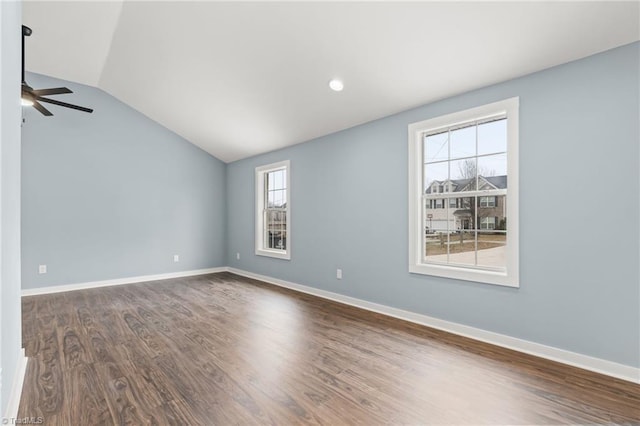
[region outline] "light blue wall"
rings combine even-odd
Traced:
[[[56,97],[63,101],[94,108],[94,114],[89,114],[45,104],[55,116],[46,118],[32,108],[26,108],[23,128],[22,187],[22,285],[25,289],[221,266],[225,265],[225,164],[99,89],[29,73],[26,80],[35,88],[67,86],[76,93]],[[48,274],[38,275],[38,264],[47,264]],[[173,263],[173,254],[180,255],[180,263]]]
[[[229,164],[227,168],[228,265],[261,274],[428,315],[636,367],[640,366],[639,216],[639,44],[636,43],[558,67],[430,104],[289,148]],[[520,242],[521,288],[517,289],[408,274],[407,197],[407,124],[515,96],[520,96]],[[292,259],[287,261],[254,256],[254,167],[286,159],[291,159]],[[343,268],[344,280],[335,280],[336,268]]]
[[[20,101],[20,66],[21,4],[17,2],[8,2],[0,1],[0,76],[0,255],[0,369],[2,373],[0,377],[0,417],[5,415],[13,383],[16,376],[21,347],[20,263],[20,116],[21,112]]]

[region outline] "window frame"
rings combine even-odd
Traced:
[[[290,161],[286,160],[261,166],[255,168],[255,254],[257,255],[287,260],[291,260],[291,174]],[[286,224],[285,228],[286,238],[286,249],[283,250],[265,247],[265,215],[267,199],[265,181],[267,174],[279,170],[286,170],[285,188],[286,194]]]
[[[409,163],[408,184],[409,194],[408,198],[409,232],[408,238],[409,248],[409,272],[414,273],[519,288],[519,225],[518,216],[519,200],[518,196],[519,180],[518,173],[519,157],[518,153],[519,139],[519,97],[514,97],[500,101],[410,124],[408,128],[408,159]],[[474,121],[481,121],[500,114],[507,115],[507,173],[509,184],[506,194],[507,239],[506,250],[506,271],[485,270],[480,267],[466,267],[429,263],[423,262],[424,240],[423,196],[424,186],[424,153],[423,134],[446,128],[450,128]]]

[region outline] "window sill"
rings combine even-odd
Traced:
[[[255,252],[256,255],[261,256],[276,258],[286,260],[290,260],[290,252],[288,251],[278,250],[274,250],[256,249]]]
[[[434,276],[475,282],[480,283],[497,285],[515,288],[519,288],[519,283],[517,278],[505,272],[456,267],[446,265],[424,264],[409,265],[409,272],[411,273]]]

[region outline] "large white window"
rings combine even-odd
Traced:
[[[519,287],[518,254],[518,121],[519,101],[517,97],[409,125],[409,272],[515,287]]]
[[[256,206],[255,254],[284,259],[291,259],[290,218],[291,209],[290,196],[290,165],[289,160],[277,163],[256,167],[255,174]]]

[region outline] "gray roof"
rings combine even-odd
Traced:
[[[485,179],[497,188],[500,189],[506,189],[507,187],[507,175],[502,175],[500,176],[496,176],[482,177]]]

